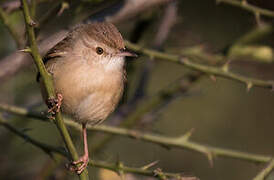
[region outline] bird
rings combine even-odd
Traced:
[[[129,56],[136,57],[136,54],[127,50],[121,34],[113,24],[106,22],[96,22],[92,23],[79,25],[68,33],[66,37],[49,50],[43,58],[43,61],[48,72],[52,77],[57,97],[56,99],[49,99],[46,94],[45,87],[41,80],[39,73],[37,78],[41,86],[42,95],[49,107],[49,112],[54,113],[60,110],[65,113],[71,116],[74,121],[82,125],[82,132],[84,147],[84,155],[80,157],[78,161],[71,162],[73,165],[82,164],[79,166],[75,166],[76,173],[81,174],[83,170],[87,167],[89,159],[87,136],[87,125],[96,125],[104,121],[115,109],[119,101],[122,96],[126,79],[125,62],[125,57]]]

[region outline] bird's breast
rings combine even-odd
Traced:
[[[105,119],[115,108],[119,101],[123,91],[124,83],[124,76],[123,72],[119,71],[106,72],[98,67],[94,67],[79,65],[75,64],[74,66],[63,67],[61,72],[57,72],[54,76],[55,87],[57,92],[63,94],[63,99],[62,110],[74,117],[75,121],[82,123],[89,122],[87,123],[95,124],[100,121]]]

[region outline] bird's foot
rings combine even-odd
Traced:
[[[81,174],[87,166],[89,161],[89,157],[88,154],[87,154],[83,155],[83,156],[78,159],[80,160],[74,161],[72,162],[70,167],[69,168],[70,171],[73,171],[77,173],[77,174]],[[79,164],[81,163],[81,164],[79,167],[78,164]]]
[[[47,102],[49,108],[48,113],[50,114],[50,118],[54,118],[54,115],[60,111],[62,103],[63,97],[60,93],[57,93],[57,97],[55,98],[49,98]]]

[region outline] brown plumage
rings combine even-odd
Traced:
[[[94,125],[106,119],[109,114],[113,112],[123,92],[125,76],[124,73],[124,56],[132,56],[133,54],[126,52],[123,40],[121,35],[115,26],[109,23],[96,23],[84,25],[80,25],[68,34],[67,37],[60,42],[48,52],[44,58],[45,65],[49,73],[52,74],[55,87],[56,93],[60,94],[63,98],[61,107],[62,111],[72,116],[75,121],[83,124],[85,150],[85,154],[79,161],[74,164],[81,162],[83,163],[81,168],[76,169],[78,173],[81,173],[84,168],[86,167],[88,159],[85,129],[87,123]],[[43,84],[42,87],[42,93],[43,91]]]

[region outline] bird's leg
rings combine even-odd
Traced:
[[[52,118],[52,116],[53,116],[60,111],[61,106],[63,98],[63,96],[59,93],[57,93],[57,97],[55,98],[50,98],[47,100],[47,104],[49,108],[48,113],[50,113]]]
[[[81,174],[83,170],[87,167],[89,160],[88,148],[87,137],[86,124],[82,124],[83,141],[84,143],[84,155],[79,158],[80,159],[71,163],[74,165],[78,165],[76,164],[82,163],[79,167],[75,168],[75,172],[76,170],[77,174]]]

